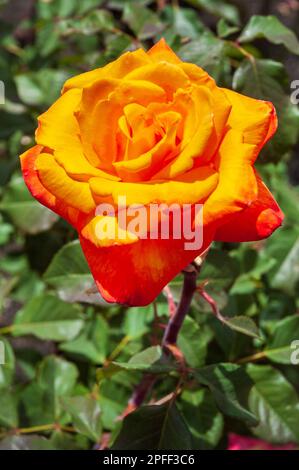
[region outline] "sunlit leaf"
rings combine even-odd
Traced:
[[[241,43],[249,42],[257,38],[265,38],[275,44],[282,44],[290,51],[295,54],[299,54],[299,42],[293,31],[288,28],[275,16],[271,15],[267,16],[253,15],[237,40]]]
[[[32,197],[26,187],[23,179],[18,177],[13,179],[11,183],[7,187],[3,197],[0,203],[0,210],[4,211],[10,218],[15,225],[23,231],[27,233],[34,234],[47,230],[57,221],[58,216],[51,211],[40,204]]]
[[[244,316],[236,316],[234,317],[226,317],[224,322],[227,326],[233,330],[241,333],[255,338],[259,338],[260,337],[258,328],[252,319],[248,317]]]
[[[77,301],[90,303],[103,304],[104,302],[101,297],[96,288],[87,263],[78,240],[65,244],[61,249],[53,258],[44,275],[44,280],[51,286],[56,288],[61,299],[69,302],[73,302]]]
[[[202,384],[207,385],[213,395],[218,406],[223,413],[246,422],[251,425],[257,424],[257,420],[254,414],[248,410],[245,401],[250,388],[252,386],[252,382],[244,369],[239,366],[232,364],[216,364],[218,365],[206,366],[207,367],[195,371],[195,378]]]
[[[62,301],[56,297],[51,295],[45,295],[31,299],[26,306],[17,313],[12,328],[12,332],[14,336],[20,336],[28,334],[32,334],[42,339],[47,340],[63,341],[70,340],[77,336],[83,326],[83,319],[80,309],[75,305],[73,306]]]
[[[279,371],[269,366],[259,366],[251,364],[247,369],[250,376],[254,383],[254,385],[250,393],[249,400],[250,409],[255,413],[259,420],[259,425],[252,429],[257,436],[268,441],[278,443],[299,442],[299,430],[298,426],[299,414],[299,408],[298,397],[293,387]]]
[[[72,421],[77,431],[81,433],[97,443],[100,438],[102,430],[102,426],[100,417],[101,411],[100,407],[97,401],[91,397],[83,396],[79,396],[75,397],[65,397],[60,400],[64,409],[71,415]]]

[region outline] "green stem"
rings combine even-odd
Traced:
[[[4,327],[0,328],[0,336],[2,335],[11,334],[13,330],[14,326],[15,325],[11,325]]]
[[[51,423],[49,424],[39,425],[26,428],[17,428],[9,430],[0,434],[0,439],[10,434],[16,435],[23,434],[32,434],[51,431],[56,430],[74,433],[76,431],[73,427],[69,426],[63,426],[58,423]]]

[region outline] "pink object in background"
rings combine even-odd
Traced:
[[[228,450],[295,450],[299,448],[296,445],[291,443],[287,444],[279,445],[274,445],[262,440],[250,437],[238,435],[236,434],[230,433],[229,436]]]

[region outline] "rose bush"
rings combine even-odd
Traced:
[[[167,283],[214,240],[238,242],[267,238],[281,224],[283,216],[276,202],[253,167],[255,161],[261,149],[274,133],[277,127],[275,108],[270,102],[253,99],[224,88],[219,88],[206,72],[194,64],[182,62],[162,39],[147,53],[141,49],[123,54],[120,58],[104,67],[71,78],[65,84],[61,97],[40,117],[36,137],[36,145],[20,157],[25,182],[34,197],[65,219],[77,229],[82,247],[99,290],[106,300],[133,305],[144,305],[150,303]],[[126,196],[127,204],[174,203],[203,204],[204,242],[200,251],[185,250],[183,240],[135,239],[117,237],[113,240],[96,237],[96,206],[106,202],[116,205],[118,196]]]

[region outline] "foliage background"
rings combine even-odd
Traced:
[[[290,100],[290,79],[299,79],[298,60],[299,44],[292,30],[284,29],[277,19],[296,30],[299,17],[299,1],[262,1],[188,0],[184,1],[116,0],[0,0],[0,78],[6,85],[6,102],[0,108],[0,338],[5,343],[6,364],[0,367],[0,449],[86,449],[110,446],[117,449],[226,449],[230,433],[254,436],[274,444],[299,443],[299,366],[290,364],[291,342],[299,339],[298,295],[299,275],[299,182],[298,157],[299,109]],[[213,317],[208,304],[196,296],[179,338],[179,345],[185,356],[190,371],[182,377],[174,360],[165,361],[158,346],[168,315],[168,305],[163,293],[150,307],[129,309],[105,305],[93,291],[93,283],[74,232],[69,226],[31,198],[20,175],[18,155],[32,145],[37,116],[57,98],[62,84],[67,77],[105,64],[127,50],[150,46],[162,35],[183,59],[203,66],[222,85],[255,97],[273,101],[279,113],[279,131],[259,159],[259,168],[286,214],[285,226],[266,241],[248,244],[214,244],[200,276],[200,281],[209,280],[207,288],[226,317],[235,317],[226,327]],[[148,370],[159,375],[150,402],[123,420],[117,419],[124,410],[134,387]],[[182,279],[180,275],[169,285],[176,300],[179,296]],[[277,18],[252,18],[273,13]]]

